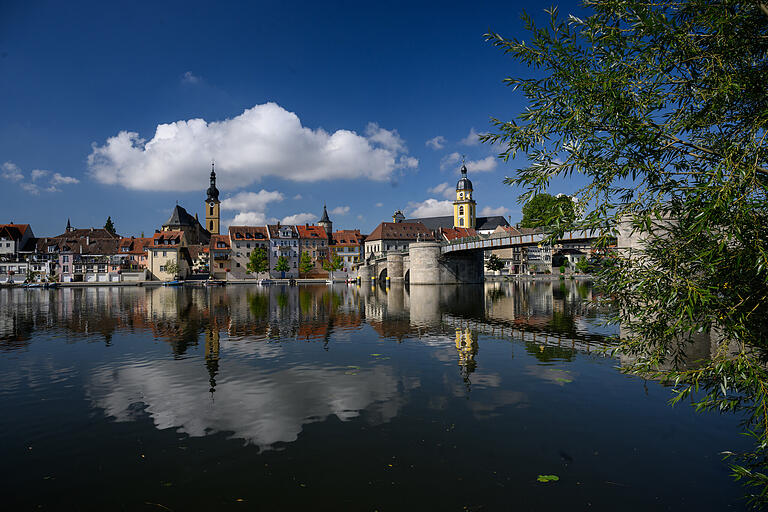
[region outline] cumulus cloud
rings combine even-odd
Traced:
[[[201,79],[190,71],[188,71],[183,74],[181,78],[181,82],[185,84],[195,84],[199,83]]]
[[[284,217],[281,222],[288,225],[297,225],[309,223],[313,223],[317,219],[317,215],[312,213],[299,213]]]
[[[511,211],[507,208],[502,206],[494,208],[489,206],[486,206],[481,209],[480,214],[482,216],[503,216]]]
[[[437,150],[444,148],[447,141],[444,136],[439,135],[433,138],[426,141],[425,145],[432,148],[432,149]]]
[[[432,194],[441,195],[446,198],[450,199],[454,198],[455,192],[455,187],[448,183],[444,182],[437,185],[433,187],[428,189],[427,192]]]
[[[0,167],[2,170],[0,177],[15,182],[20,182],[19,187],[23,190],[33,195],[39,195],[41,191],[50,192],[59,192],[62,190],[57,186],[62,185],[78,184],[79,180],[73,177],[68,176],[64,176],[58,172],[53,174],[47,186],[39,182],[43,178],[50,175],[50,171],[38,169],[35,169],[30,172],[30,182],[21,182],[24,178],[24,174],[18,166],[12,162],[6,162]]]
[[[31,171],[30,175],[33,182],[49,174],[49,171],[36,169]]]
[[[293,198],[293,200],[300,200],[304,197],[300,194],[296,194]]]
[[[374,206],[379,207],[383,207],[383,203],[381,202],[379,202]]]
[[[123,131],[110,138],[102,145],[94,144],[88,159],[89,174],[99,182],[139,190],[158,190],[189,191],[198,190],[208,177],[207,163],[213,156],[219,162],[218,183],[221,190],[241,188],[270,175],[298,182],[362,178],[377,181],[389,180],[396,169],[417,165],[418,161],[407,156],[404,143],[395,130],[385,130],[374,123],[368,124],[365,136],[349,130],[338,130],[332,133],[302,126],[298,116],[274,103],[253,106],[234,118],[211,122],[200,119],[182,120],[157,126],[154,136],[148,141],[135,132]]]
[[[243,211],[247,210],[258,211],[264,211],[269,202],[278,202],[284,199],[283,194],[277,191],[269,191],[262,189],[258,193],[252,192],[241,192],[232,197],[224,199],[221,203],[221,210],[238,210]]]
[[[50,183],[52,186],[61,185],[71,184],[75,184],[79,183],[79,180],[73,177],[68,176],[64,176],[57,172],[58,173],[54,173]],[[47,172],[46,170],[42,172]]]
[[[444,156],[441,160],[440,165],[440,169],[443,170],[452,167],[460,160],[461,156],[458,152],[454,152]]]
[[[447,200],[443,201],[431,198],[421,202],[409,202],[407,208],[410,212],[410,218],[417,218],[452,215],[453,211],[453,206],[452,201]]]
[[[5,179],[12,181],[19,181],[25,178],[20,169],[13,162],[7,161],[2,166],[2,173],[0,173],[0,176]]]
[[[344,215],[348,214],[350,210],[350,206],[339,206],[335,208],[333,208],[330,212],[331,214],[338,215]]]
[[[401,156],[398,161],[397,168],[409,168],[413,169],[418,167],[419,160],[417,158],[409,156]]]
[[[472,127],[468,134],[465,138],[461,139],[460,144],[467,146],[474,146],[480,143],[479,139],[479,135]]]
[[[276,218],[268,218],[264,212],[256,211],[243,211],[245,212],[240,212],[231,220],[224,224],[228,226],[263,226],[269,224],[273,224],[277,222]]]
[[[469,172],[486,172],[493,171],[497,167],[498,163],[498,159],[493,156],[489,156],[479,160],[465,162]]]

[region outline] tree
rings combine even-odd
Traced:
[[[583,274],[587,273],[589,269],[589,264],[586,258],[581,258],[575,263],[575,267],[577,271]]]
[[[108,217],[104,226],[104,229],[108,232],[112,234],[116,234],[116,230],[110,215]]]
[[[341,269],[343,265],[343,261],[338,254],[334,254],[332,259],[323,261],[323,269],[329,272],[337,271]]]
[[[546,193],[539,193],[530,198],[524,205],[522,209],[523,217],[519,226],[530,228],[545,226],[555,223],[567,225],[573,222],[576,218],[573,199],[565,195],[561,195],[556,197]]]
[[[263,248],[259,247],[252,251],[249,257],[249,261],[246,266],[246,273],[262,273],[268,271],[268,257],[266,252]]]
[[[491,271],[501,271],[504,267],[504,263],[496,254],[492,254],[488,259],[485,264],[486,268]]]
[[[314,263],[308,253],[309,252],[302,252],[300,260],[299,267],[300,272],[305,273],[311,272],[314,268]]]
[[[172,276],[176,277],[179,271],[179,267],[177,262],[173,261],[170,261],[165,264],[165,272],[172,275]]]
[[[284,256],[279,256],[275,266],[274,270],[278,272],[286,272],[290,271],[289,263],[287,258]]]
[[[633,361],[624,370],[661,379],[674,384],[673,403],[689,399],[698,410],[738,411],[745,419],[745,432],[755,437],[756,450],[730,458],[734,474],[757,489],[751,498],[756,505],[768,501],[768,451],[768,342],[768,151],[765,128],[768,123],[768,6],[757,2],[690,0],[659,2],[635,0],[584,0],[592,14],[584,19],[571,16],[563,20],[555,8],[546,27],[538,27],[528,15],[522,17],[531,38],[510,41],[495,32],[485,35],[491,43],[519,62],[535,69],[535,76],[509,77],[505,81],[523,94],[527,108],[513,121],[492,120],[495,129],[482,140],[504,145],[504,160],[523,152],[529,162],[504,182],[523,188],[523,201],[546,190],[551,180],[581,174],[585,184],[577,194],[588,207],[576,227],[604,230],[603,244],[623,231],[645,241],[632,250],[618,250],[605,260],[597,277],[623,328],[618,350]],[[700,331],[712,337],[712,358],[692,367],[684,367],[685,350]],[[553,237],[567,227],[554,221]]]

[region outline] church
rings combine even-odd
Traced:
[[[187,244],[194,245],[200,244],[207,245],[210,241],[211,235],[218,235],[220,231],[220,209],[219,192],[216,186],[216,175],[214,165],[212,162],[210,177],[210,183],[204,205],[205,217],[205,225],[201,224],[196,213],[193,217],[182,207],[177,204],[174,208],[169,219],[162,226],[162,231],[183,231]]]

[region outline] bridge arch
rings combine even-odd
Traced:
[[[387,267],[385,264],[379,273],[378,278],[378,280],[381,282],[385,281],[387,277],[388,273],[387,272]]]
[[[405,271],[404,278],[404,283],[409,283],[410,281],[410,269],[408,269]]]

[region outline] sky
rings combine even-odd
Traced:
[[[215,2],[5,2],[0,5],[0,222],[30,223],[37,237],[61,234],[69,218],[74,228],[102,227],[109,215],[120,234],[138,236],[159,229],[177,203],[201,218],[211,163],[215,159],[222,207],[222,224],[314,223],[326,204],[335,229],[359,229],[366,234],[400,208],[409,217],[449,215],[462,156],[466,159],[480,215],[506,215],[514,223],[521,219],[520,192],[501,182],[525,162],[498,160],[499,148],[478,142],[478,135],[492,130],[490,118],[512,119],[525,109],[524,99],[501,82],[507,76],[533,73],[488,44],[482,35],[490,30],[508,37],[526,38],[519,15],[524,10],[543,22],[545,4],[533,1],[513,2]],[[574,194],[578,183],[560,181],[549,192]],[[575,3],[559,3],[561,13],[579,12]]]

